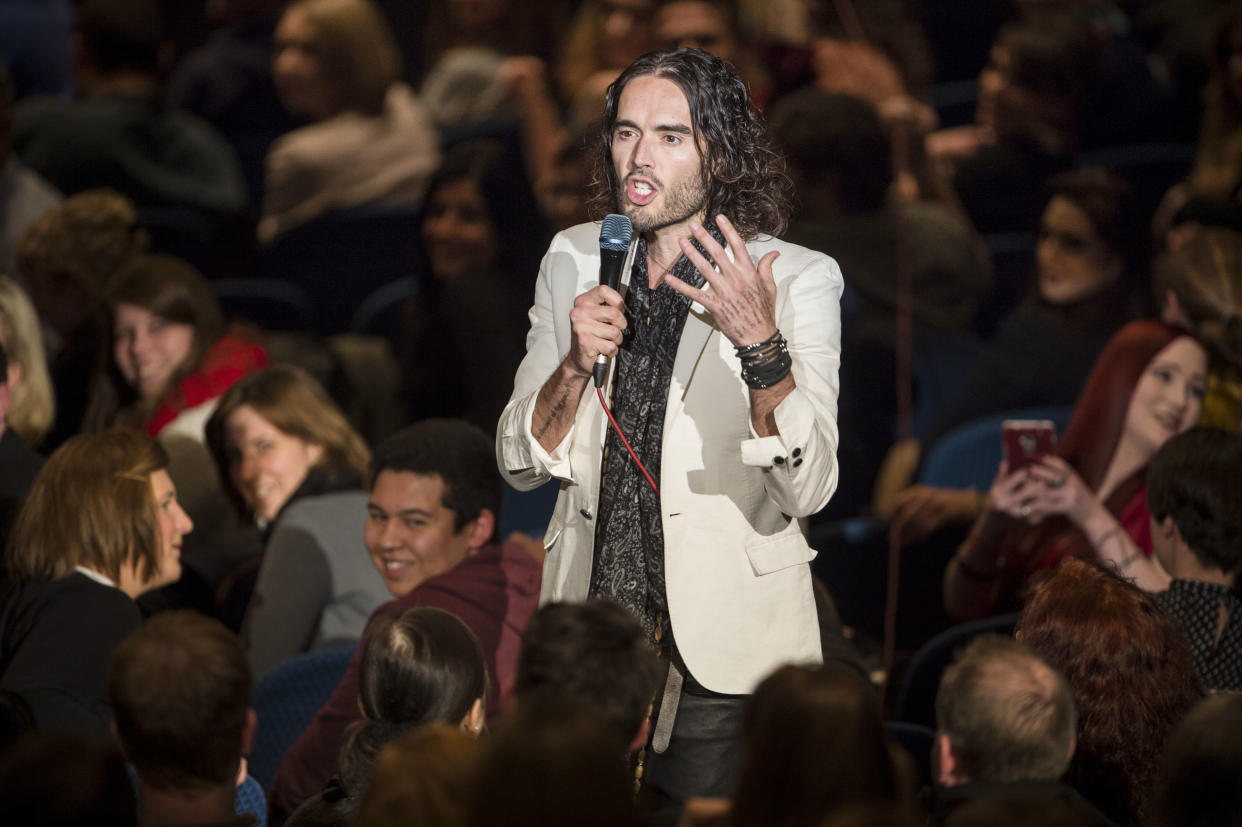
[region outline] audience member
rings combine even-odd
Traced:
[[[941,410],[924,441],[929,446],[952,429],[983,417],[1025,408],[1071,405],[1080,395],[1091,369],[1109,339],[1126,321],[1142,316],[1146,267],[1142,225],[1134,211],[1129,186],[1115,176],[1097,168],[1059,174],[1050,181],[1050,196],[1043,211],[1035,253],[1035,278],[1023,303],[1001,320],[996,337],[981,352],[954,399]],[[894,505],[893,531],[907,546],[949,525],[969,523],[979,516],[980,499],[976,492],[915,485],[901,494]],[[990,304],[1009,305],[1005,294],[1016,297],[1023,288],[997,281]]]
[[[488,679],[485,661],[477,638],[461,620],[444,610],[417,606],[396,617],[383,617],[372,626],[362,650],[358,677],[359,701],[363,719],[350,727],[340,754],[337,774],[318,795],[305,802],[286,822],[291,827],[310,827],[352,824],[367,785],[370,772],[379,750],[405,733],[428,724],[451,724],[476,737],[482,732]]]
[[[548,236],[520,162],[499,142],[476,140],[454,146],[431,181],[420,229],[426,277],[407,309],[402,358],[404,379],[403,396],[409,416],[415,420],[436,416],[461,417],[491,433],[508,399],[529,326],[525,313]]]
[[[43,459],[30,448],[7,422],[13,389],[9,380],[8,360],[2,345],[0,345],[0,549],[5,548],[17,515],[38,471],[42,467]],[[4,554],[0,552],[0,578],[4,575],[6,567]]]
[[[1242,821],[1242,696],[1228,694],[1205,699],[1191,710],[1170,738],[1156,783],[1147,823],[1153,827],[1240,827]]]
[[[221,309],[205,279],[189,263],[167,255],[143,255],[134,257],[114,275],[108,294],[111,316],[109,359],[97,369],[85,425],[88,430],[98,430],[116,425],[141,428],[154,437],[167,431],[202,441],[203,427],[221,395],[238,379],[265,366],[267,359],[264,349],[238,329],[226,329]]]
[[[1211,352],[1213,360],[1201,423],[1235,429],[1242,421],[1242,272],[1242,232],[1221,227],[1205,227],[1180,247],[1161,256],[1153,267],[1153,294],[1164,321],[1190,329]]]
[[[1113,573],[1078,560],[1068,560],[1035,588],[1020,617],[1015,636],[1065,676],[1073,693],[1078,716],[1077,742],[1067,781],[1117,824],[1141,824],[1155,783],[1158,765],[1171,732],[1202,694],[1183,636],[1148,596]]]
[[[14,272],[16,264],[16,245],[23,232],[41,216],[61,203],[62,198],[59,192],[41,177],[24,165],[12,151],[12,139],[14,88],[8,69],[0,61],[0,274]]]
[[[852,670],[832,662],[814,666],[783,665],[759,684],[750,700],[743,726],[740,768],[728,825],[770,825],[774,827],[810,827],[818,824],[835,809],[852,802],[893,801],[900,797],[902,786],[880,715],[879,701],[872,688]]]
[[[192,530],[192,524],[177,502],[175,490],[166,470],[167,455],[153,439],[135,432],[115,431],[74,437],[52,455],[37,476],[18,517],[7,557],[10,579],[0,590],[0,689],[16,690],[32,706],[39,728],[107,739],[111,715],[107,695],[107,661],[114,647],[141,623],[134,600],[146,591],[176,580],[180,574],[180,550],[183,536]]]
[[[1236,63],[1242,39],[1242,4],[1234,2],[1219,4],[1210,43],[1206,52],[1212,74],[1204,91],[1204,112],[1198,135],[1198,146],[1192,171],[1176,197],[1179,207],[1187,200],[1197,200],[1206,205],[1237,205],[1242,178],[1242,76]]]
[[[68,735],[36,733],[23,738],[0,756],[0,798],[4,803],[5,820],[31,827],[62,827],[66,825],[113,825],[127,827],[138,824],[134,792],[126,773],[124,761],[113,745]]]
[[[580,127],[596,119],[605,90],[630,63],[655,47],[652,26],[657,0],[588,0],[579,6],[578,11],[566,32],[561,46],[557,80],[560,97],[567,105],[570,126]]]
[[[370,557],[396,599],[378,608],[371,621],[418,606],[439,607],[460,617],[480,641],[488,667],[488,713],[491,718],[500,710],[513,683],[522,633],[537,605],[541,564],[517,543],[496,544],[495,529],[500,517],[501,481],[496,468],[491,438],[473,426],[454,420],[424,420],[389,437],[374,449],[371,464],[371,493],[364,537]],[[269,818],[277,827],[292,809],[319,790],[332,774],[346,727],[360,718],[357,706],[360,655],[356,655],[327,704],[286,754],[269,790]]]
[[[513,693],[519,704],[542,699],[548,703],[571,702],[598,709],[599,717],[614,730],[623,751],[635,752],[646,744],[650,728],[649,710],[661,681],[661,665],[638,620],[620,604],[598,598],[582,603],[547,603],[535,614],[524,632]]]
[[[245,201],[245,187],[234,151],[208,124],[189,114],[158,105],[160,79],[169,47],[158,0],[84,0],[78,9],[74,34],[74,77],[79,99],[71,101],[48,97],[24,101],[15,114],[14,147],[22,160],[67,195],[102,187],[114,188],[133,199],[140,209],[185,210],[186,214],[205,221],[239,212]]]
[[[567,12],[573,4],[568,0],[549,0],[540,6],[540,14],[532,15],[529,8],[517,0],[491,0],[483,3],[454,0],[431,0],[426,5],[426,21],[420,32],[422,43],[421,53],[416,56],[415,74],[425,77],[450,51],[466,48],[488,50],[503,56],[523,55],[547,63],[556,60],[555,48],[567,25]]]
[[[277,25],[272,69],[276,88],[288,112],[312,122],[275,140],[266,158],[262,213],[258,229],[260,239],[268,243],[277,235],[327,212],[365,205],[382,206],[418,203],[439,160],[438,140],[430,117],[408,86],[400,81],[400,56],[382,11],[369,0],[292,0]]]
[[[283,364],[244,376],[225,392],[206,426],[207,442],[225,490],[243,516],[254,519],[264,533],[264,552],[241,635],[252,670],[258,675],[299,652],[359,640],[369,616],[387,597],[384,582],[367,560],[361,543],[368,501],[363,485],[369,458],[367,446],[319,384],[303,370]]]
[[[957,201],[980,233],[1025,231],[1038,221],[1038,203],[1030,198],[1049,176],[1067,167],[1078,142],[1079,110],[1084,82],[1084,69],[1080,29],[1070,25],[1011,23],[1002,29],[994,42],[987,67],[980,73],[976,124],[931,134],[927,139],[927,156],[943,168],[949,199]]]
[[[1153,458],[1148,471],[1148,509],[1152,520],[1153,558],[1134,563],[1155,568],[1154,577],[1167,586],[1154,595],[1155,602],[1180,625],[1188,640],[1196,671],[1205,689],[1216,691],[1242,691],[1242,604],[1235,592],[1238,569],[1242,567],[1242,476],[1242,435],[1236,431],[1199,426],[1169,439]]]
[[[457,725],[433,724],[418,728],[382,748],[376,758],[354,822],[357,827],[405,827],[413,813],[417,813],[420,827],[465,827],[470,805],[475,795],[474,779],[482,750],[477,739]]]
[[[751,99],[759,109],[764,109],[771,96],[771,82],[766,69],[744,41],[740,28],[736,3],[725,0],[662,0],[656,11],[653,24],[653,48],[664,50],[683,48],[699,48],[735,66],[750,90]]]
[[[534,182],[542,213],[553,231],[557,232],[591,220],[588,204],[591,194],[592,162],[599,137],[597,129],[589,126],[579,129],[567,139],[556,155],[553,162],[545,174]]]
[[[957,619],[979,617],[1011,607],[1031,572],[1057,564],[1070,556],[1112,561],[1124,574],[1152,552],[1144,479],[1149,460],[1168,438],[1193,426],[1198,421],[1206,380],[1206,351],[1184,331],[1153,321],[1138,321],[1126,326],[1111,340],[1097,362],[1055,453],[1010,474],[1003,463],[988,493],[986,506],[966,541],[951,560],[944,574],[944,601],[950,616]]]
[[[7,355],[7,383],[9,387],[9,404],[6,423],[31,448],[39,447],[54,418],[56,407],[38,317],[30,298],[18,282],[5,276],[0,276],[0,342]]]
[[[168,104],[199,116],[214,127],[236,151],[248,189],[251,205],[257,210],[262,191],[264,161],[271,144],[280,136],[303,124],[286,111],[276,91],[271,69],[274,30],[286,0],[217,0],[206,5],[206,14],[219,26],[203,45],[183,57],[169,77],[164,96]]]
[[[112,653],[108,689],[114,717],[113,729],[116,742],[138,775],[139,825],[245,825],[251,821],[234,817],[236,791],[256,728],[256,714],[250,707],[251,674],[235,635],[217,621],[189,610],[158,614],[128,636]]]
[[[140,227],[133,202],[113,191],[99,190],[75,195],[37,221],[20,240],[18,248],[18,276],[26,285],[43,328],[56,405],[56,417],[44,443],[50,451],[81,430],[92,377],[102,349],[106,326],[104,298],[116,273],[133,257],[147,251],[150,236]]]
[[[1042,803],[1064,802],[1072,812],[1092,825],[1112,824],[1069,786],[1059,783],[1068,768],[1075,745],[1077,725],[1073,695],[1063,676],[1023,644],[996,635],[977,638],[958,654],[943,676],[936,697],[937,736],[933,756],[937,784],[928,802],[929,824],[946,824],[958,810],[971,802],[1016,796]]]
[[[575,827],[589,823],[598,827],[633,827],[641,823],[630,788],[629,775],[624,754],[618,750],[614,732],[594,708],[570,702],[539,702],[523,703],[507,716],[485,748],[467,823],[471,827],[487,827],[501,823],[510,827]]]

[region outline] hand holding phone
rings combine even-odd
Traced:
[[[1055,453],[1057,441],[1055,423],[1050,420],[1005,420],[1002,425],[1002,433],[1005,459],[1009,474],[1037,462],[1043,457]]]

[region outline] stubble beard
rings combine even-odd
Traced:
[[[667,189],[661,187],[660,194],[663,204],[653,210],[652,205],[639,206],[631,203],[626,199],[626,182],[624,178],[618,183],[617,202],[622,213],[631,219],[634,231],[641,233],[654,232],[682,222],[699,214],[705,206],[707,194],[705,182],[701,173],[697,176],[684,178]]]

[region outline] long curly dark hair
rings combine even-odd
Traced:
[[[727,215],[743,239],[749,240],[761,234],[777,235],[785,230],[791,208],[792,183],[786,173],[784,159],[772,147],[760,116],[753,106],[746,86],[729,64],[701,50],[687,47],[673,51],[651,52],[635,60],[609,87],[606,95],[599,155],[596,160],[595,192],[590,205],[599,217],[615,210],[619,181],[611,156],[613,134],[622,90],[636,77],[652,75],[675,82],[687,98],[695,137],[704,148],[704,175],[707,191],[705,216]]]

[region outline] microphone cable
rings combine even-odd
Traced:
[[[597,386],[596,390],[598,399],[612,427],[621,440],[629,455],[642,473],[658,498],[660,493],[658,487],[649,472],[633,450],[628,440],[619,426],[604,397],[603,388]]]

